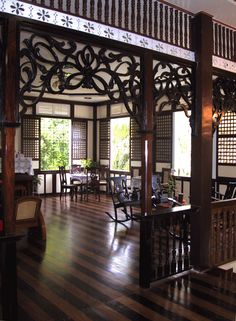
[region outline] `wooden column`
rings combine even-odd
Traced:
[[[143,60],[141,64],[143,67],[143,115],[143,123],[141,137],[142,159],[142,202],[141,207],[142,215],[146,215],[151,214],[152,210],[151,198],[152,194],[152,178],[153,168],[152,164],[153,138],[153,58],[152,54],[148,52],[144,54]]]
[[[211,207],[212,164],[212,65],[213,43],[213,28],[212,17],[202,12],[197,14],[194,20],[196,50],[196,101],[193,122],[192,151],[191,191],[191,203],[200,207],[200,212],[192,217],[192,228],[191,257],[192,263],[195,268],[203,269],[209,265],[209,239],[211,219],[211,215],[210,211]]]
[[[3,156],[2,159],[2,174],[3,182],[2,186],[5,223],[5,233],[8,234],[13,231],[14,198],[14,188],[15,172],[14,168],[15,146],[15,128],[17,124],[18,111],[18,106],[16,97],[17,79],[17,40],[16,19],[14,18],[9,18],[6,26],[5,39],[5,76],[3,81],[4,91],[4,119],[3,126],[2,149]]]

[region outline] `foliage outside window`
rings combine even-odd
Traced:
[[[63,165],[68,168],[69,166],[69,158],[70,130],[70,126],[71,122],[67,119],[47,118],[41,118],[41,149],[40,166],[41,170],[58,170],[58,167]]]
[[[175,175],[180,176],[185,176],[189,177],[191,172],[191,130],[189,120],[185,115],[184,111],[174,112],[174,126],[173,131],[174,147],[173,145],[174,155],[173,163],[174,165]]]
[[[111,119],[111,127],[110,131],[111,135],[111,144],[110,148],[111,154],[110,159],[111,169],[114,170],[125,171],[129,171],[130,165],[130,118],[126,117],[124,118]]]

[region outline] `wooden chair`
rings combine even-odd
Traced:
[[[41,210],[41,205],[42,199],[36,196],[26,196],[24,197],[18,198],[15,203],[15,226],[16,230],[22,230],[29,229],[30,235],[36,235],[34,234],[40,235],[40,237],[44,242],[46,239],[46,228],[43,216]]]
[[[221,193],[213,190],[212,200],[214,201],[219,200],[224,200],[234,198],[236,198],[236,182],[228,182],[226,189],[224,194]]]
[[[138,219],[138,216],[134,215],[133,216],[133,211],[132,207],[136,207],[140,206],[140,200],[134,199],[132,198],[133,194],[128,192],[127,183],[127,177],[125,176],[119,176],[115,177],[110,177],[106,180],[108,180],[113,203],[115,216],[112,215],[108,212],[105,213],[114,221],[120,223],[125,222],[129,220],[134,219],[134,220]],[[118,216],[118,209],[122,209],[120,210],[125,214],[125,218],[123,219],[119,219]],[[128,213],[128,209],[129,207],[129,211]]]
[[[64,166],[60,166],[59,168],[60,182],[60,201],[63,194],[64,192],[65,198],[68,190],[69,190],[71,198],[72,200],[75,194],[75,196],[77,201],[77,194],[78,186],[75,184],[68,184],[67,182],[66,171]]]
[[[98,169],[99,181],[99,186],[102,187],[104,186],[106,191],[106,193],[108,193],[109,187],[109,185],[107,179],[109,176],[109,167],[105,165],[100,165]]]
[[[99,178],[98,169],[96,168],[90,168],[92,169],[87,169],[87,179],[86,183],[82,185],[81,193],[85,195],[87,202],[88,200],[89,193],[90,194],[94,194],[97,200],[98,199],[100,202],[100,189]]]

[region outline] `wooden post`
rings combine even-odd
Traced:
[[[207,14],[201,12],[195,16],[195,23],[196,65],[196,103],[194,112],[193,123],[192,148],[191,194],[191,203],[200,207],[199,213],[192,218],[191,262],[195,268],[202,269],[209,266],[209,242],[211,219],[211,197],[212,175],[212,65],[213,43],[213,28],[212,17]]]
[[[146,215],[151,214],[152,210],[151,195],[152,197],[152,179],[153,169],[152,165],[153,143],[153,57],[151,53],[148,52],[144,54],[142,63],[143,67],[143,123],[141,135],[142,164],[142,200],[141,209],[142,215]]]
[[[8,234],[14,230],[13,218],[14,210],[14,190],[15,172],[14,167],[15,147],[15,126],[17,125],[18,107],[16,90],[17,86],[17,68],[17,36],[16,19],[14,17],[9,19],[6,25],[5,40],[5,76],[3,80],[4,88],[4,118],[3,122],[2,153],[2,179],[3,183],[2,185],[4,214],[5,222],[5,233]]]

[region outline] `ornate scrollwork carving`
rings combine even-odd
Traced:
[[[193,90],[193,80],[192,71],[190,67],[182,66],[176,64],[159,61],[155,61],[154,72],[154,99],[156,104],[160,103],[159,104],[159,111],[163,110],[165,106],[170,106],[171,110],[176,110],[178,106],[182,108],[185,112],[185,113],[189,118],[188,112],[189,108],[191,111],[194,97]]]
[[[21,50],[20,54],[21,64],[21,79],[20,102],[23,107],[22,113],[24,113],[28,107],[34,105],[42,98],[45,93],[55,94],[70,93],[81,88],[91,89],[101,95],[107,95],[112,102],[119,101],[124,102],[127,110],[131,116],[135,117],[138,122],[141,123],[141,105],[140,65],[139,58],[126,53],[114,52],[106,48],[100,48],[71,41],[60,41],[50,36],[46,36],[39,33],[32,34],[23,41],[24,46]],[[33,92],[33,91],[37,91],[37,97],[31,94],[32,102],[24,98]]]
[[[217,112],[218,113],[224,113],[229,111],[236,112],[236,79],[223,77],[218,77],[213,80],[213,113]]]

